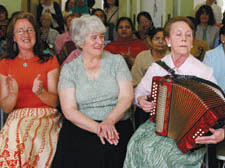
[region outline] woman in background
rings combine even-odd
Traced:
[[[58,3],[53,0],[43,0],[43,2],[38,5],[37,8],[37,20],[39,25],[41,25],[41,21],[40,20],[42,15],[46,12],[50,13],[52,17],[51,23],[51,27],[55,29],[60,33],[63,33],[64,31],[64,19],[62,14],[61,9]]]
[[[210,6],[204,5],[200,7],[196,13],[195,17],[196,21],[197,29],[196,28],[195,38],[199,40],[203,40],[207,42],[208,43],[210,48],[212,49],[214,48],[216,39],[219,35],[219,30],[215,25],[215,20],[212,8]]]
[[[10,22],[7,31],[7,50],[6,55],[0,60],[0,106],[3,110],[5,112],[9,114],[8,118],[4,126],[0,132],[0,165],[3,167],[10,167],[12,166],[21,168],[27,167],[42,168],[40,167],[50,168],[55,151],[60,127],[60,114],[56,108],[58,101],[57,87],[59,74],[59,65],[55,56],[44,53],[44,51],[41,47],[40,38],[38,34],[38,26],[36,25],[34,16],[29,13],[20,12],[20,13],[14,16]]]
[[[119,0],[104,0],[104,9],[107,16],[107,22],[108,24],[112,23],[115,27],[117,23],[117,21],[119,18]]]
[[[69,15],[70,14],[72,14],[72,8],[74,8],[75,4],[75,0],[67,0],[65,4],[65,9],[62,13],[65,20],[65,17]]]
[[[120,17],[116,25],[116,30],[118,35],[118,39],[106,45],[105,50],[106,50],[114,54],[118,54],[122,55],[125,59],[130,69],[131,69],[132,66],[136,57],[141,51],[146,50],[148,49],[144,43],[144,42],[140,40],[133,37],[134,27],[132,22],[130,18],[126,17]]]

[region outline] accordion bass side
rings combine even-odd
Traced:
[[[199,146],[195,143],[195,139],[199,136],[202,136],[209,132],[209,128],[218,126],[218,124],[224,123],[225,115],[225,100],[220,91],[213,87],[205,83],[189,79],[182,78],[176,79],[168,76],[164,77],[159,77],[155,76],[157,77],[153,77],[152,86],[151,99],[156,103],[156,107],[150,112],[150,120],[156,123],[156,134],[163,136],[167,136],[175,140],[179,149],[184,153],[185,153]]]

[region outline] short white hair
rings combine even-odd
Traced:
[[[85,43],[85,39],[88,34],[93,33],[104,33],[106,32],[106,28],[105,27],[101,20],[96,16],[92,15],[93,16],[88,15],[84,15],[79,18],[76,18],[72,20],[72,22],[70,32],[72,39],[75,44],[78,48]]]

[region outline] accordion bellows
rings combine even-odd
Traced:
[[[217,126],[220,123],[225,123],[220,121],[224,121],[225,117],[225,101],[222,93],[218,89],[211,86],[205,83],[190,79],[182,78],[177,79],[168,76],[164,77],[153,77],[152,86],[151,99],[156,103],[156,107],[150,112],[150,120],[156,123],[156,132],[158,135],[171,137],[176,142],[179,149],[184,153],[185,153],[197,147],[195,140],[198,136],[202,136],[209,132],[209,128]]]

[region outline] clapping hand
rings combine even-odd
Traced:
[[[9,74],[7,77],[6,82],[9,94],[16,94],[17,96],[18,92],[18,85],[15,79]]]
[[[39,95],[43,92],[43,81],[40,80],[40,76],[42,75],[38,74],[36,78],[34,79],[32,91],[34,93],[38,96]]]

